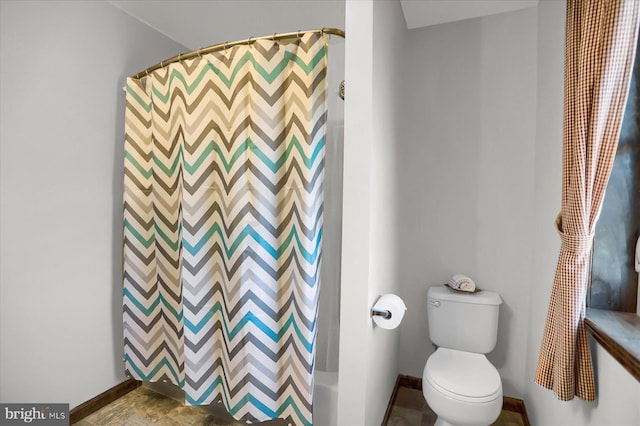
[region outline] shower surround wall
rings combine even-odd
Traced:
[[[318,331],[316,353],[316,369],[321,371],[338,372],[339,332],[340,286],[342,235],[342,207],[344,123],[344,101],[338,96],[340,83],[344,80],[344,40],[334,36],[330,39],[327,76],[327,104],[328,108],[327,141],[325,148],[324,201],[323,252],[321,275],[321,283],[318,320]]]
[[[1,102],[0,209],[0,259],[0,402],[68,402],[72,408],[125,380],[122,364],[122,146],[125,77],[156,61],[188,49],[104,2],[54,1],[4,1],[0,2],[0,90]]]

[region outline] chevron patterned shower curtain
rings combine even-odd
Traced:
[[[281,417],[302,425],[311,425],[314,356],[323,217],[323,178],[326,125],[326,88],[327,36],[308,32],[289,45],[263,39],[164,67],[140,79],[128,79],[126,87],[124,201],[124,319],[125,369],[128,376],[143,381],[169,381],[184,389],[188,405],[198,405],[221,401],[237,420],[258,421]]]

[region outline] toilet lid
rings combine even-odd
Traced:
[[[428,358],[425,373],[430,382],[447,391],[467,398],[484,398],[495,394],[501,390],[501,381],[498,372],[483,354],[479,354],[454,350],[445,348],[440,348]]]

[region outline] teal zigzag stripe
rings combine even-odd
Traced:
[[[256,242],[276,260],[280,259],[281,255],[286,252],[295,239],[296,246],[306,261],[312,264],[317,260],[320,251],[322,236],[322,229],[319,229],[314,245],[314,249],[311,253],[306,249],[300,240],[297,229],[294,226],[291,231],[278,247],[274,247],[266,240],[250,225],[246,225],[238,237],[228,245],[226,236],[218,223],[214,223],[208,231],[195,245],[191,245],[189,241],[183,240],[184,247],[187,252],[193,256],[196,256],[203,249],[213,236],[217,234],[223,242],[223,246],[227,257],[232,257],[237,249],[244,241],[249,236]]]
[[[279,330],[275,331],[271,329],[254,314],[252,312],[248,312],[231,331],[226,322],[223,323],[226,333],[231,340],[237,336],[249,322],[258,327],[262,332],[274,342],[278,343],[292,326],[303,347],[311,353],[313,348],[313,343],[306,340],[305,335],[298,326],[292,313],[288,318],[284,325]],[[221,302],[217,302],[197,324],[193,324],[187,319],[185,319],[185,324],[190,330],[196,334],[200,332],[204,326],[209,324],[212,317],[218,312],[222,312]],[[315,328],[315,322],[312,327]]]
[[[231,415],[237,415],[245,405],[250,404],[254,405],[271,418],[279,418],[289,407],[293,408],[301,421],[300,425],[311,426],[311,421],[305,418],[292,397],[287,397],[283,403],[275,410],[268,407],[250,393],[248,393],[236,404],[232,406],[227,394],[224,390],[222,377],[218,377],[203,393],[200,398],[194,399],[189,396],[185,398],[187,403],[191,405],[202,405],[214,392],[220,386],[223,390],[223,397],[226,405],[231,407],[229,411]]]
[[[318,63],[326,57],[326,49],[321,49],[308,64],[298,57],[293,54],[287,52],[284,57],[276,67],[270,72],[261,66],[259,62],[251,52],[247,52],[238,62],[230,76],[226,76],[223,70],[217,67],[209,61],[206,66],[191,84],[188,84],[183,74],[175,69],[171,70],[171,74],[168,85],[169,89],[174,87],[174,80],[179,80],[188,94],[192,94],[199,86],[209,71],[213,72],[226,87],[230,88],[240,70],[249,62],[252,64],[258,75],[262,77],[266,82],[270,84],[288,67],[290,63],[294,63],[307,75],[316,67]],[[170,100],[171,91],[161,92],[154,85],[153,90],[154,99],[166,104]],[[146,109],[147,105],[143,100],[136,96],[133,98],[142,105]]]
[[[228,161],[219,145],[213,141],[210,142],[197,160],[191,165],[185,161],[185,170],[191,175],[195,174],[212,152],[216,153],[218,158],[223,165],[226,172],[230,171],[236,163],[246,152],[251,151],[261,160],[270,171],[274,172],[278,172],[285,163],[287,158],[290,157],[294,149],[298,152],[303,160],[305,166],[311,168],[314,164],[325,146],[325,141],[324,137],[320,139],[311,155],[307,156],[303,148],[294,134],[285,151],[274,163],[249,137],[241,144]]]
[[[181,158],[185,170],[191,175],[196,175],[206,159],[209,157],[212,152],[216,153],[226,172],[229,172],[239,159],[249,151],[254,153],[264,164],[269,170],[275,173],[279,171],[295,149],[298,152],[305,166],[311,168],[315,163],[325,146],[325,142],[324,137],[319,140],[310,156],[307,156],[303,148],[294,134],[284,153],[274,162],[249,138],[238,148],[228,162],[219,145],[212,141],[210,143],[193,165],[184,160],[182,147],[180,146],[176,155],[171,165],[167,166],[157,155],[153,154],[152,158],[154,162],[166,176],[172,177],[178,168]],[[133,164],[132,165],[147,179],[151,177],[154,172],[150,169],[145,169],[130,152],[125,151],[125,159]]]
[[[135,306],[138,310],[146,316],[150,316],[159,304],[162,303],[163,306],[169,310],[177,322],[181,322],[183,318],[183,312],[181,308],[179,313],[174,306],[172,306],[171,302],[167,301],[161,293],[159,295],[149,307],[150,308],[145,308],[131,293],[128,288],[123,289],[124,297],[131,301]]]
[[[136,365],[128,354],[125,354],[125,360],[133,369],[139,378],[143,381],[154,381],[156,378],[159,371],[164,367],[168,368],[171,372],[174,381],[178,386],[183,387],[185,382],[179,379],[177,372],[173,369],[170,362],[164,357],[162,357],[152,371],[146,374]]]

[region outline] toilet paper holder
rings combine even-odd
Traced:
[[[383,329],[394,329],[398,327],[404,316],[407,308],[405,304],[399,296],[391,293],[381,295],[375,303],[371,307],[369,312],[374,325]]]
[[[380,316],[386,319],[391,319],[392,315],[391,311],[387,310],[383,310],[372,307],[371,310],[371,317],[378,316]]]

